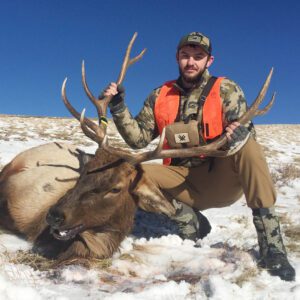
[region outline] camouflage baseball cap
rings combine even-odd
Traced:
[[[179,51],[183,46],[188,45],[197,45],[201,47],[206,53],[210,55],[212,51],[212,46],[210,41],[208,37],[199,32],[192,32],[182,37],[177,47],[177,51]]]

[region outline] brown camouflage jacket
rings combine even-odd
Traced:
[[[111,108],[113,119],[120,134],[131,148],[144,148],[159,135],[154,116],[154,107],[156,99],[160,91],[160,87],[152,91],[145,101],[143,107],[136,117],[133,117],[127,107],[123,104],[117,108]],[[223,127],[225,128],[229,120],[240,117],[246,110],[247,106],[244,94],[240,87],[236,83],[229,79],[225,78],[221,84],[220,93],[222,101],[223,111]],[[198,108],[198,100],[210,76],[207,69],[202,75],[202,79],[198,86],[190,90],[185,90],[182,86],[180,77],[174,85],[180,92],[180,106],[179,119],[182,120],[188,116],[197,112]],[[172,160],[172,164],[188,166],[196,166],[203,162],[203,159],[198,158],[185,159],[178,159]],[[255,135],[255,132],[252,123],[247,124],[250,132]],[[202,119],[202,109],[199,110],[199,119]]]

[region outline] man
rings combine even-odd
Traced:
[[[271,177],[262,151],[255,139],[255,132],[252,122],[242,126],[236,121],[247,109],[245,97],[240,87],[234,82],[226,78],[217,78],[210,76],[208,69],[212,64],[214,60],[211,43],[208,37],[198,32],[192,32],[181,39],[178,45],[176,55],[180,76],[176,81],[169,81],[153,91],[147,98],[141,111],[134,119],[124,103],[124,89],[112,82],[104,92],[105,96],[114,95],[110,105],[110,109],[115,123],[120,133],[131,148],[143,148],[160,134],[166,125],[176,137],[176,124],[189,126],[188,133],[192,136],[190,129],[193,123],[197,125],[197,136],[200,144],[207,144],[225,132],[227,137],[227,149],[233,154],[225,158],[198,157],[186,158],[164,159],[164,166],[156,164],[143,164],[143,169],[171,202],[176,199],[174,203],[177,210],[175,219],[180,225],[182,238],[201,238],[208,234],[211,228],[209,222],[199,211],[214,207],[223,207],[228,206],[238,200],[244,192],[248,207],[252,209],[253,215],[253,221],[257,232],[261,258],[258,265],[267,269],[271,275],[278,276],[284,280],[290,281],[295,279],[295,271],[288,261],[286,251],[281,237],[279,221],[274,210],[274,205],[276,197]],[[187,147],[189,140],[185,142],[186,137],[182,135],[178,137],[184,140],[185,145],[178,145]],[[173,147],[171,138],[167,137],[167,147]]]

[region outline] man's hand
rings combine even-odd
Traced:
[[[114,96],[118,94],[118,87],[116,83],[115,82],[111,82],[101,93],[99,97],[99,99],[101,99],[108,96]]]
[[[122,85],[118,85],[114,82],[111,82],[101,93],[99,97],[100,100],[108,96],[113,96],[111,102],[110,100],[109,106],[110,108],[115,107],[121,103],[122,102],[124,102],[125,94],[125,90],[123,86]]]
[[[227,140],[228,140],[228,144],[229,148],[233,148],[237,145],[236,144],[242,141],[246,138],[249,133],[248,129],[243,125],[242,125],[238,122],[234,121],[236,122],[234,122],[230,124],[225,128]]]

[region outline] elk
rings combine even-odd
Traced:
[[[62,86],[62,98],[65,105],[72,115],[79,121],[84,134],[94,141],[99,145],[94,156],[86,154],[73,146],[57,143],[52,143],[30,149],[18,155],[0,172],[0,211],[1,217],[0,224],[23,235],[33,242],[33,251],[48,257],[66,260],[74,257],[93,258],[106,258],[111,256],[118,248],[121,242],[132,229],[136,209],[139,207],[147,211],[172,215],[175,211],[174,207],[166,200],[161,191],[154,187],[143,171],[140,164],[151,159],[170,157],[189,157],[203,154],[213,156],[226,156],[230,153],[220,149],[227,141],[225,134],[209,145],[183,149],[173,149],[163,150],[162,146],[165,138],[163,131],[156,149],[152,151],[133,153],[127,150],[111,147],[107,134],[107,108],[112,97],[106,97],[100,100],[93,96],[86,82],[85,67],[83,62],[82,67],[82,81],[85,92],[96,108],[98,116],[98,124],[84,116],[84,111],[80,114],[70,103],[66,95],[66,78]],[[275,97],[275,93],[269,104],[262,110],[257,109],[264,97],[269,86],[272,74],[271,70],[259,94],[253,104],[238,121],[243,125],[255,116],[266,113],[272,105]],[[138,55],[131,59],[130,52],[137,35],[136,32],[128,45],[117,84],[121,84],[129,66],[142,58],[145,49]]]

